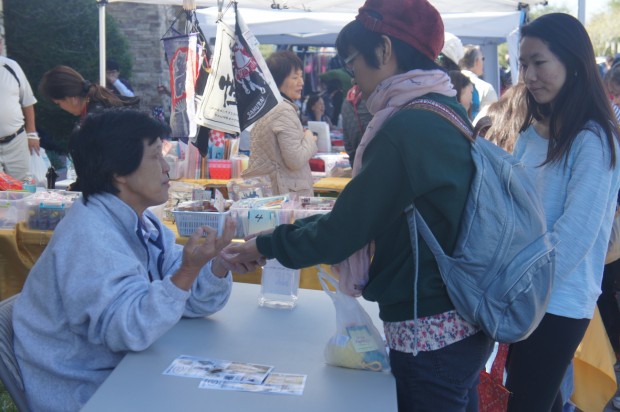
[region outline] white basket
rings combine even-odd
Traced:
[[[217,235],[221,236],[223,232],[226,217],[231,213],[229,211],[221,213],[219,212],[206,212],[184,211],[173,211],[178,232],[182,236],[191,236],[195,231],[197,229],[202,226],[208,226],[217,230]]]

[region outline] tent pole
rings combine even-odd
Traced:
[[[581,22],[584,26],[586,22],[585,19],[586,7],[585,0],[579,0],[578,3],[578,18],[580,22]]]
[[[101,86],[106,87],[106,30],[105,7],[109,0],[97,0],[98,5],[99,9],[99,81]]]

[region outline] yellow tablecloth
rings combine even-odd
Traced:
[[[0,229],[0,300],[7,298],[19,292],[21,289],[31,266],[26,264],[20,257],[18,250],[16,239],[15,229]]]
[[[327,177],[321,179],[314,183],[313,188],[315,193],[330,193],[328,192],[340,193],[352,178],[338,177]]]
[[[326,177],[328,178],[323,178],[314,183],[313,188],[316,193],[333,193],[337,194],[340,193],[351,179],[342,177]],[[226,185],[230,180],[216,179],[186,179],[184,178],[179,181],[202,185],[209,188],[217,188],[223,191],[223,195],[227,197],[227,189]]]
[[[606,405],[616,392],[617,388],[616,376],[613,368],[616,358],[612,347],[607,336],[597,307],[584,337],[575,354],[574,361],[574,384],[575,388],[571,399],[579,409],[585,412],[600,412],[604,410]]]
[[[25,222],[20,222],[14,229],[0,230],[0,299],[4,299],[18,293],[21,289],[28,273],[49,242],[53,232],[49,231],[28,229]],[[303,268],[300,275],[300,288],[321,289],[317,276],[317,268]],[[240,282],[260,284],[261,276],[261,268],[254,272],[245,274],[233,273],[233,279]],[[164,223],[177,234],[177,243],[185,244],[188,238],[179,236],[175,225],[169,222]]]

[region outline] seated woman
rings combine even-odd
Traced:
[[[163,158],[161,136],[166,130],[159,122],[142,113],[128,110],[106,112],[87,118],[77,136],[71,139],[69,147],[83,185],[83,199],[75,202],[67,215],[57,227],[49,244],[30,272],[13,310],[14,348],[30,409],[34,411],[79,411],[128,352],[144,350],[174,326],[182,317],[201,317],[217,312],[226,304],[233,285],[229,267],[217,254],[229,243],[235,231],[234,222],[227,220],[223,235],[217,239],[215,229],[204,226],[197,229],[184,247],[175,243],[175,234],[163,225],[148,208],[168,201],[169,165]]]
[[[320,121],[328,123],[330,130],[334,130],[334,126],[331,121],[331,120],[325,113],[325,104],[323,98],[318,94],[313,94],[308,97],[306,102],[306,106],[304,114],[302,118],[303,123],[305,124],[309,121]]]
[[[273,195],[293,193],[303,196],[313,196],[313,181],[309,161],[318,151],[315,137],[310,130],[304,131],[300,119],[298,106],[293,102],[300,99],[304,83],[302,69],[302,62],[293,51],[279,51],[272,54],[267,60],[267,64],[284,100],[255,124],[251,132],[251,152],[248,168],[243,172],[242,177],[269,176],[271,180]]]

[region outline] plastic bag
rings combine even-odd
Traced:
[[[0,173],[0,190],[4,191],[9,190],[21,190],[23,189],[23,185],[20,181],[5,173]]]
[[[30,166],[29,164],[30,173],[36,180],[36,185],[38,186],[47,187],[47,179],[46,175],[48,169],[51,165],[47,156],[44,149],[41,148],[39,154],[35,153],[30,153]]]
[[[324,355],[326,363],[337,366],[364,370],[390,372],[390,365],[384,342],[369,316],[355,298],[340,291],[338,281],[328,274],[319,265],[318,270],[319,280],[324,290],[333,301],[336,311],[336,320],[337,328],[336,332],[328,341],[324,351]],[[329,283],[336,291],[330,290]]]

